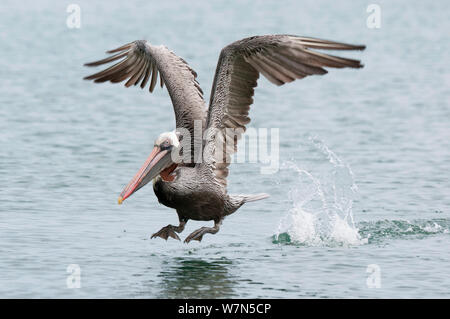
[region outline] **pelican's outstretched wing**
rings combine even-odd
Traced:
[[[366,46],[345,44],[325,40],[288,35],[267,35],[247,38],[233,43],[225,47],[221,52],[215,74],[211,95],[207,121],[206,148],[204,162],[206,167],[213,170],[217,181],[225,187],[231,155],[237,151],[237,142],[246,125],[250,122],[249,113],[250,106],[253,102],[254,89],[260,72],[271,82],[280,85],[315,74],[321,75],[327,73],[324,67],[342,68],[346,67],[361,68],[360,61],[321,53],[309,49],[338,50],[363,50]],[[227,135],[227,128],[235,129],[235,131],[229,130]],[[225,136],[229,136],[227,144]]]
[[[106,52],[116,54],[99,61],[84,64],[87,66],[96,66],[122,59],[122,60],[102,71],[86,77],[87,80],[93,80],[98,83],[108,81],[116,83],[128,80],[125,84],[126,87],[139,84],[142,89],[149,83],[149,91],[152,92],[157,82],[158,71],[160,75],[161,88],[165,84],[171,98],[175,113],[177,128],[185,128],[189,130],[192,137],[194,132],[194,121],[199,120],[203,122],[206,120],[206,106],[203,97],[203,93],[196,79],[197,74],[186,62],[164,46],[155,46],[144,40],[138,40]]]

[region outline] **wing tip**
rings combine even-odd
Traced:
[[[138,41],[134,41],[129,43],[128,43],[117,48],[106,51],[107,54],[109,54],[121,51],[128,49],[134,44]]]
[[[355,65],[350,66],[350,68],[355,68],[357,69],[362,68],[364,67],[364,63],[363,65],[360,60],[353,60],[355,61]]]
[[[97,78],[93,75],[95,74],[93,74],[83,77],[83,80],[94,80]]]

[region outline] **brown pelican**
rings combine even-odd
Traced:
[[[193,232],[185,240],[186,244],[192,240],[201,241],[204,233],[216,234],[224,218],[234,212],[245,203],[266,198],[268,194],[246,195],[230,195],[226,188],[230,156],[237,150],[236,143],[249,121],[249,110],[260,73],[277,86],[311,75],[322,75],[328,72],[323,67],[342,68],[346,67],[361,68],[360,61],[322,53],[314,50],[363,50],[366,46],[346,44],[313,38],[288,35],[266,35],[246,38],[228,45],[220,53],[212,88],[209,105],[207,110],[200,86],[196,79],[197,74],[186,62],[164,46],[155,46],[144,40],[135,41],[106,52],[115,54],[99,61],[85,64],[88,66],[96,66],[122,59],[104,70],[84,78],[98,83],[108,81],[115,83],[126,81],[125,86],[138,85],[143,88],[149,83],[149,92],[154,91],[159,71],[161,88],[166,85],[174,108],[176,120],[176,130],[161,134],[155,141],[153,150],[143,166],[122,192],[119,198],[119,204],[132,194],[152,180],[154,190],[159,202],[166,206],[176,209],[179,219],[179,226],[167,225],[151,236],[167,239],[169,236],[179,240],[177,233],[183,232],[187,220],[214,221],[214,227],[203,227]],[[179,162],[172,159],[175,153],[186,155]],[[194,151],[199,145],[203,156],[200,160]],[[196,122],[201,124],[200,138],[196,132]],[[180,146],[188,134],[190,139],[188,145]],[[235,135],[229,138],[228,129],[234,129]],[[182,147],[188,149],[183,154]]]

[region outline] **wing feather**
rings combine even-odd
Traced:
[[[206,107],[203,97],[203,93],[197,80],[197,73],[189,66],[185,60],[179,57],[164,46],[155,46],[144,40],[139,40],[124,45],[106,52],[115,54],[104,59],[84,64],[90,67],[106,64],[117,60],[118,62],[101,71],[84,78],[87,80],[93,80],[97,83],[106,82],[117,83],[127,80],[124,85],[127,87],[140,85],[142,89],[150,82],[149,91],[153,92],[159,76],[161,88],[166,85],[171,98],[175,114],[177,128],[185,128],[189,130],[192,136],[194,132],[194,122],[198,120],[205,124],[206,120]]]
[[[220,55],[213,84],[208,113],[204,161],[200,166],[213,173],[216,181],[220,185],[225,187],[231,155],[237,151],[237,142],[245,130],[246,125],[250,122],[249,114],[250,106],[253,102],[254,89],[257,85],[257,81],[260,73],[271,82],[277,85],[282,85],[310,75],[322,75],[328,73],[324,67],[341,68],[362,68],[360,61],[352,59],[330,55],[312,50],[362,50],[366,47],[362,45],[353,45],[326,40],[288,35],[268,35],[247,38],[230,44],[223,49]]]

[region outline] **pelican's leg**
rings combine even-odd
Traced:
[[[189,243],[192,240],[196,240],[201,241],[204,234],[208,233],[215,234],[219,231],[222,221],[222,219],[218,221],[215,221],[214,227],[202,227],[191,233],[184,241],[185,243]]]
[[[175,239],[180,240],[179,236],[174,232],[180,233],[183,231],[187,220],[183,219],[180,218],[179,226],[168,225],[164,227],[160,230],[152,235],[151,238],[152,239],[156,237],[160,237],[166,240],[170,237],[174,238]]]

